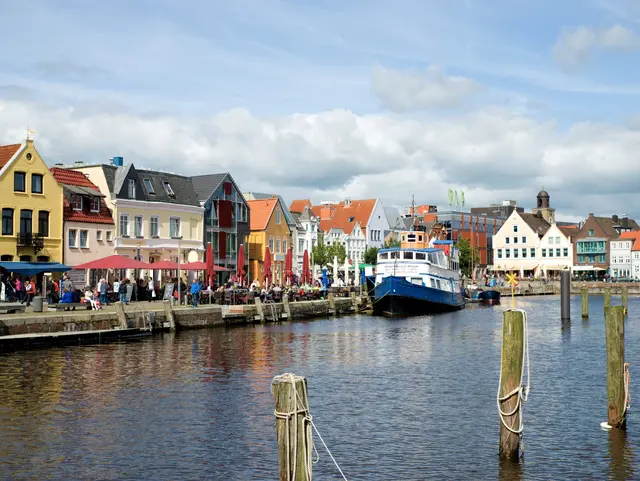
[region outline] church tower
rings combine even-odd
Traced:
[[[550,207],[550,197],[548,193],[543,188],[537,195],[537,203],[536,208],[532,209],[532,213],[540,215],[543,218],[550,224],[555,224],[555,209]]]

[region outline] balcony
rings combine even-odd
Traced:
[[[44,236],[41,234],[28,233],[20,232],[17,236],[17,247],[34,247],[36,252],[41,251],[44,246]]]

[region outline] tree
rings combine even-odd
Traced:
[[[333,262],[334,257],[337,256],[338,260],[338,264],[344,264],[346,256],[346,249],[342,243],[335,243],[327,247],[327,254],[329,259],[329,263]]]
[[[461,271],[463,276],[471,277],[472,251],[470,241],[462,237],[459,237],[456,245],[459,250],[459,262]],[[475,266],[478,262],[479,258],[477,253],[473,251],[473,262]]]
[[[369,264],[376,265],[377,263],[377,257],[378,251],[379,249],[375,247],[366,247],[363,258],[365,264]]]
[[[384,242],[384,248],[388,248],[401,247],[401,243],[399,239],[397,238],[391,238]]]
[[[317,245],[313,246],[312,251],[313,263],[321,267],[327,265],[329,262],[329,257],[328,248],[331,246],[327,246],[324,242],[324,236],[321,232],[318,235],[318,241]]]

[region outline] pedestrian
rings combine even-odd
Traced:
[[[63,279],[63,289],[65,289],[70,292],[74,292],[75,291],[75,287],[73,282],[67,274],[64,274]]]
[[[128,304],[127,299],[127,279],[123,279],[119,284],[119,290],[118,288],[119,298],[120,302],[123,302],[124,304]]]
[[[155,302],[157,295],[155,291],[155,286],[153,278],[150,278],[148,282],[147,288],[148,290],[148,300],[149,302],[153,301]]]
[[[101,278],[98,285],[99,299],[99,300],[102,305],[106,305],[109,303],[107,297],[108,285],[105,278]]]
[[[25,288],[26,296],[26,307],[30,306],[31,302],[32,301],[36,291],[35,286],[35,285],[28,277],[27,279],[24,288]]]
[[[21,277],[20,276],[16,278],[15,286],[16,296],[17,294],[17,299],[21,304],[24,303],[24,296],[25,298],[24,289],[24,285]]]
[[[190,290],[190,291],[192,298],[192,307],[197,307],[200,290],[200,285],[194,277]]]

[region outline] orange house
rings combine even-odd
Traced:
[[[250,231],[247,255],[249,259],[249,272],[250,280],[257,279],[264,284],[264,264],[266,247],[269,247],[271,254],[271,268],[272,276],[269,282],[283,284],[285,279],[285,263],[286,253],[291,245],[291,232],[285,218],[282,206],[277,198],[269,198],[271,199],[252,200],[247,201],[250,211]]]

